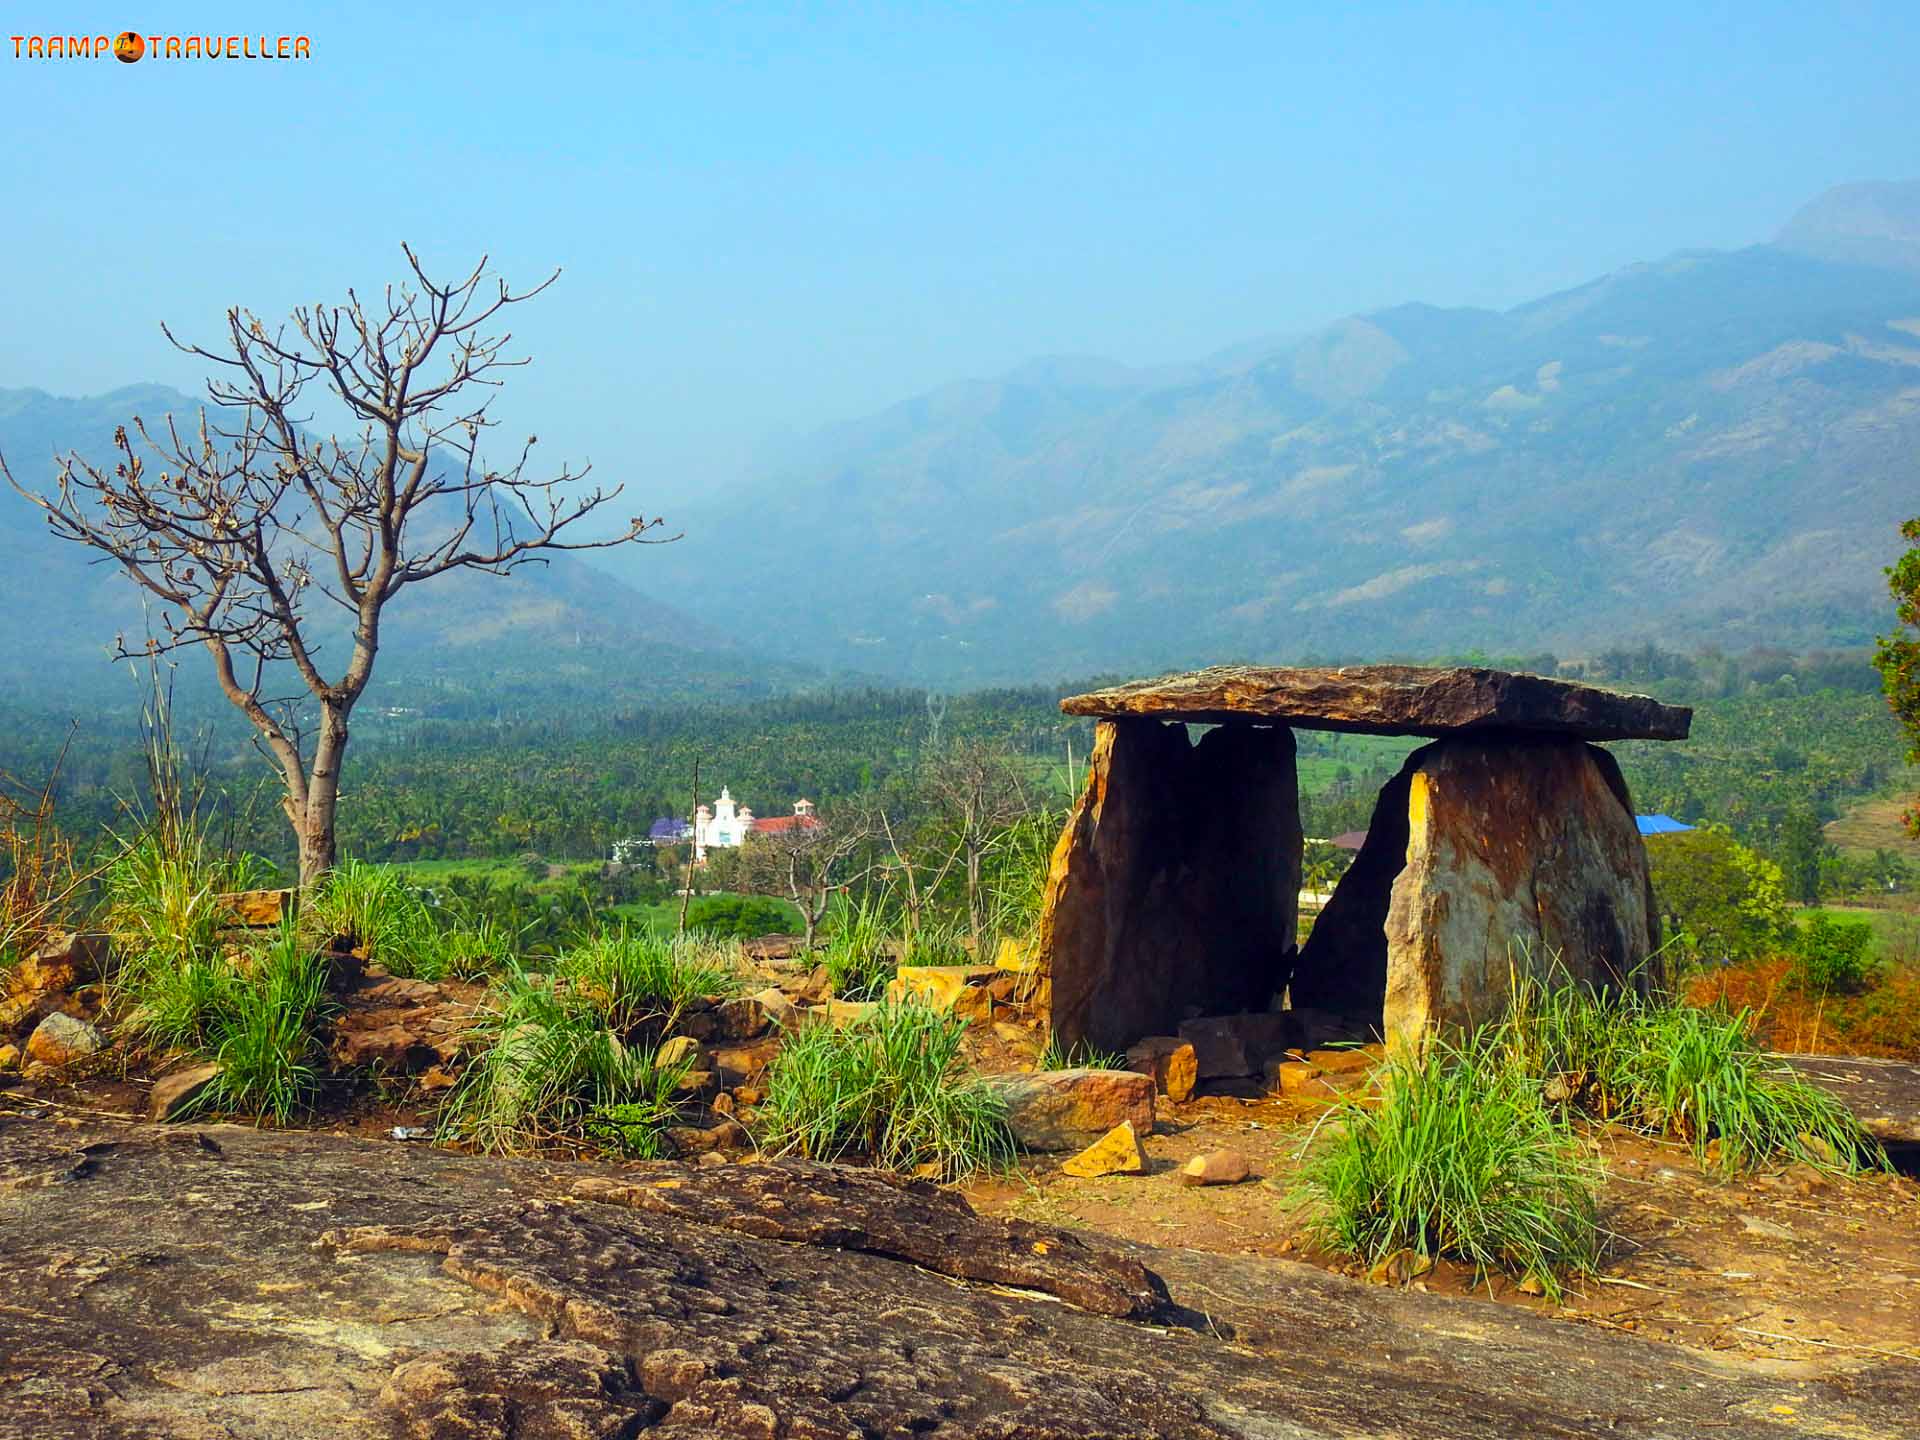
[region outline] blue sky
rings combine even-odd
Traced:
[[[0,36],[0,245],[9,291],[0,314],[0,384],[87,394],[150,378],[191,386],[198,371],[165,348],[157,323],[207,337],[236,300],[268,313],[395,277],[401,238],[449,269],[487,250],[510,279],[564,266],[562,283],[516,319],[536,366],[514,378],[502,415],[663,502],[721,483],[786,437],[959,377],[998,374],[1037,354],[1092,353],[1141,364],[1186,360],[1258,335],[1303,331],[1349,311],[1407,300],[1504,306],[1673,249],[1764,240],[1802,201],[1840,180],[1920,176],[1920,5],[1491,5],[399,6],[374,6],[238,6],[142,6],[140,31],[309,33],[315,58],[301,64],[20,62]],[[7,32],[125,29],[133,12],[10,5]]]

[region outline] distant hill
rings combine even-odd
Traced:
[[[759,696],[819,679],[807,666],[755,656],[719,629],[582,562],[577,554],[563,554],[503,578],[459,571],[405,591],[390,607],[372,699],[377,704],[429,703],[492,712],[522,703],[548,705],[558,696],[606,706],[666,699]],[[0,687],[56,707],[84,695],[124,704],[134,692],[105,660],[115,634],[144,634],[140,591],[123,575],[82,548],[47,535],[41,513],[0,483]],[[142,385],[75,400],[32,390],[0,390],[0,449],[23,486],[49,484],[55,455],[74,448],[99,460],[110,453],[113,430],[135,415],[194,414],[200,402],[164,386]],[[192,662],[182,667],[190,686],[203,678]],[[652,546],[644,554],[661,555],[672,546]]]
[[[1408,305],[1349,318],[1303,339],[1254,343],[1192,365],[1147,372],[1081,358],[1034,363],[998,380],[960,382],[818,434],[747,488],[677,518],[689,538],[670,552],[596,560],[671,593],[720,567],[729,579],[703,601],[703,616],[793,657],[935,683],[1025,679],[1226,659],[1588,648],[1650,638],[1673,646],[1860,643],[1888,621],[1880,568],[1896,549],[1896,522],[1920,508],[1920,185],[1845,186],[1805,208],[1773,243],[1734,252],[1682,252],[1504,312]]]

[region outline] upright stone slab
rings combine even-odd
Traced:
[[[1406,860],[1393,884],[1385,921],[1386,965],[1383,1023],[1390,1039],[1412,1041],[1437,1026],[1467,1027],[1503,1014],[1516,972],[1644,988],[1658,933],[1646,859],[1623,779],[1611,755],[1576,739],[1512,737],[1446,739],[1419,750],[1406,761]]]
[[[1051,979],[1051,1023],[1060,1042],[1123,1050],[1142,1035],[1173,1032],[1191,1006],[1206,1014],[1265,1008],[1291,967],[1302,849],[1291,733],[1283,727],[1244,725],[1214,729],[1192,745],[1183,725],[1140,719],[1099,723],[1087,782],[1052,856],[1037,948]]]

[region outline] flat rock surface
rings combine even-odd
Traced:
[[[935,1437],[1303,1440],[1326,1436],[1896,1435],[1920,1409],[1920,1377],[1912,1363],[1876,1362],[1790,1383],[1699,1354],[1466,1301],[1374,1289],[1275,1260],[1121,1247],[1036,1226],[1018,1232],[1034,1258],[1111,1276],[1156,1273],[1169,1293],[1144,1320],[1097,1313],[1028,1286],[1060,1275],[971,1280],[894,1257],[923,1205],[949,1249],[1003,1261],[1012,1230],[906,1187],[843,1184],[812,1166],[727,1167],[745,1200],[686,1166],[544,1166],[460,1157],[422,1147],[231,1127],[161,1128],[0,1111],[0,1437],[510,1436]],[[689,1203],[645,1208],[613,1190],[588,1199],[588,1180],[684,1182]],[[822,1217],[837,1208],[869,1249],[841,1249]]]
[[[1140,717],[1201,724],[1267,719],[1298,728],[1437,737],[1468,731],[1503,729],[1564,735],[1590,740],[1687,738],[1692,711],[1648,698],[1531,675],[1480,668],[1437,668],[1378,665],[1334,668],[1216,667],[1154,680],[1143,680],[1064,699],[1060,708],[1068,714],[1108,718]]]
[[[1798,1054],[1776,1056],[1809,1081],[1834,1094],[1858,1116],[1863,1126],[1883,1140],[1920,1146],[1920,1065],[1889,1059]]]

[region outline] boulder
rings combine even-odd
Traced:
[[[100,978],[109,966],[110,938],[101,933],[75,932],[53,936],[22,959],[6,976],[5,991],[11,997],[33,997],[71,990],[77,986]]]
[[[1218,724],[1263,720],[1300,728],[1400,735],[1449,736],[1465,731],[1533,732],[1591,740],[1687,738],[1692,711],[1633,695],[1538,676],[1476,667],[1433,668],[1398,665],[1371,665],[1334,668],[1286,668],[1226,666],[1127,684],[1062,700],[1060,709],[1071,715]]]
[[[1086,784],[1051,857],[1036,945],[1050,985],[1051,1023],[1062,1044],[1122,1050],[1143,1035],[1173,1032],[1184,1014],[1264,1011],[1291,969],[1301,857],[1293,739],[1285,728],[1221,727],[1190,743],[1185,726],[1134,719],[1100,721]]]
[[[1141,1173],[1145,1168],[1145,1158],[1132,1122],[1124,1121],[1090,1146],[1062,1164],[1063,1172],[1073,1177],[1088,1179],[1123,1173]]]
[[[1131,1123],[1137,1135],[1152,1134],[1154,1123],[1154,1084],[1151,1078],[1136,1072],[1078,1068],[1025,1074],[989,1076],[987,1082],[1003,1100],[1007,1121],[1018,1143],[1029,1151],[1056,1151],[1081,1150],[1123,1123]]]
[[[1250,1166],[1246,1156],[1236,1150],[1222,1149],[1194,1156],[1178,1172],[1180,1184],[1190,1186],[1203,1186],[1237,1184],[1246,1181],[1250,1175]]]
[[[34,1030],[27,1043],[27,1054],[33,1060],[52,1069],[65,1068],[98,1052],[104,1045],[103,1037],[92,1024],[57,1010],[46,1016]]]
[[[755,997],[740,996],[723,999],[711,1007],[714,1024],[713,1038],[725,1041],[742,1041],[755,1039],[765,1034],[771,1024],[767,1010]]]
[[[781,1040],[777,1035],[735,1045],[715,1045],[709,1051],[718,1084],[725,1088],[731,1088],[754,1081],[764,1073],[780,1050]]]
[[[218,897],[218,905],[231,916],[234,924],[249,928],[269,928],[278,926],[294,912],[298,893],[290,888],[258,889],[223,894]]]
[[[156,1081],[151,1092],[149,1102],[149,1118],[155,1122],[166,1122],[180,1117],[188,1112],[222,1071],[222,1066],[214,1061],[171,1073]]]
[[[1128,1068],[1152,1077],[1157,1089],[1175,1103],[1181,1103],[1190,1098],[1199,1078],[1199,1066],[1195,1046],[1179,1036],[1147,1036],[1129,1048],[1126,1056]]]
[[[752,997],[760,1006],[770,1025],[785,1029],[791,1022],[794,1006],[785,992],[777,987],[768,987]]]
[[[991,1019],[995,996],[991,987],[997,982],[1006,984],[1010,996],[1012,980],[996,967],[969,965],[930,966],[908,966],[902,965],[887,988],[888,999],[898,1002],[910,997],[937,1008],[949,1010],[971,1024]]]
[[[1405,867],[1393,881],[1385,928],[1387,959],[1382,1025],[1390,1039],[1406,1043],[1440,1025],[1467,1028],[1503,1013],[1515,972],[1643,991],[1652,984],[1657,925],[1645,852],[1624,782],[1611,754],[1576,739],[1490,740],[1461,738],[1439,742],[1409,756]]]

